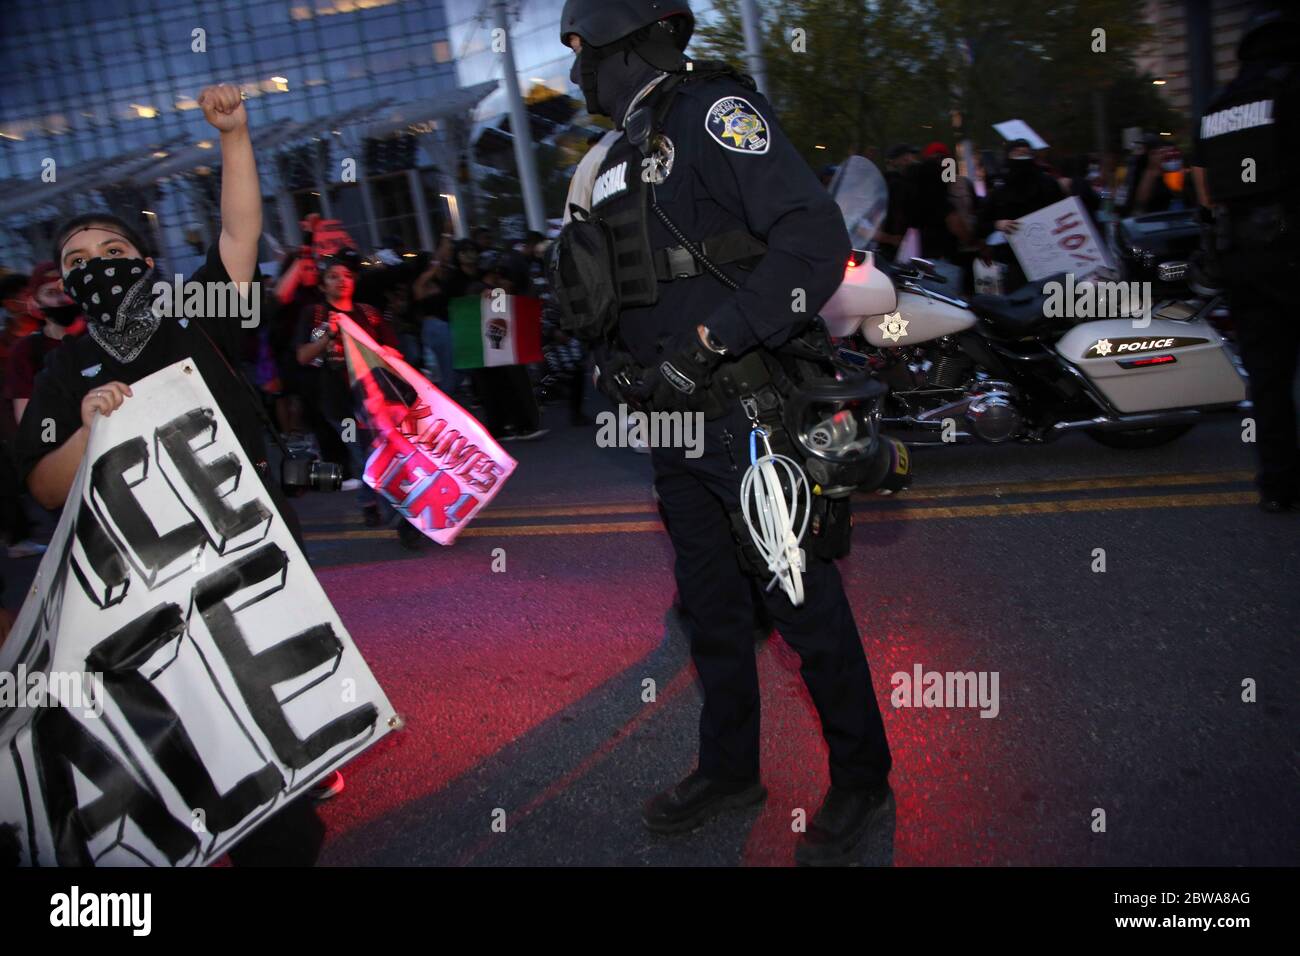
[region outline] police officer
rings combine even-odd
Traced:
[[[1257,477],[1261,508],[1268,513],[1288,512],[1300,502],[1300,456],[1294,388],[1300,344],[1300,320],[1296,308],[1297,278],[1300,274],[1300,180],[1295,167],[1300,158],[1300,20],[1295,11],[1268,4],[1250,19],[1238,47],[1239,73],[1207,107],[1196,134],[1197,180],[1207,228],[1204,252],[1216,278],[1228,288],[1243,362],[1248,374],[1260,468]]]
[[[703,688],[698,767],[684,780],[647,801],[642,818],[652,832],[688,831],[723,810],[756,804],[767,797],[759,776],[760,704],[753,635],[756,601],[763,601],[781,634],[801,657],[801,673],[820,717],[829,752],[831,787],[796,851],[797,861],[815,866],[848,862],[889,797],[891,757],[861,641],[836,565],[809,546],[802,604],[745,570],[739,497],[756,407],[720,389],[721,377],[800,335],[841,281],[852,249],[840,211],[777,124],[774,112],[749,79],[719,64],[692,63],[682,54],[695,24],[685,0],[568,0],[562,13],[561,40],[577,54],[571,76],[583,91],[589,112],[610,117],[623,136],[603,139],[591,187],[590,212],[607,224],[614,246],[619,307],[615,334],[596,354],[600,386],[617,399],[656,410],[699,411],[705,415],[703,454],[689,459],[682,448],[653,449],[654,485],[676,555],[675,574],[694,663]],[[847,542],[847,497],[842,517]]]

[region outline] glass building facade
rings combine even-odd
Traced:
[[[342,220],[363,247],[429,248],[440,230],[461,232],[478,208],[477,182],[488,169],[477,164],[471,144],[486,127],[499,125],[508,108],[502,84],[503,59],[493,47],[495,0],[38,0],[0,3],[0,53],[7,71],[0,97],[0,267],[24,270],[47,255],[49,240],[62,218],[101,208],[134,222],[151,238],[165,267],[185,273],[196,266],[219,224],[219,142],[195,101],[203,86],[234,82],[245,95],[266,205],[263,228],[272,246],[297,242],[297,220],[312,211]],[[519,87],[526,97],[543,87],[582,98],[567,78],[573,57],[557,41],[562,0],[507,0]],[[356,162],[356,182],[341,172],[345,158]],[[711,3],[696,3],[698,17],[708,17]]]
[[[286,220],[313,210],[332,213],[356,230],[370,210],[382,237],[393,231],[409,244],[417,232],[401,219],[412,214],[411,190],[402,162],[432,166],[432,155],[392,139],[401,128],[370,138],[366,128],[405,112],[417,122],[420,105],[442,102],[458,88],[443,0],[42,0],[3,4],[0,50],[7,73],[0,99],[0,264],[21,268],[44,256],[45,235],[62,216],[101,207],[142,218],[179,269],[193,263],[213,229],[219,156],[216,132],[204,120],[195,100],[203,86],[224,81],[239,85],[246,99],[268,209],[267,230],[290,242],[296,237]],[[345,153],[361,159],[371,196],[359,198],[357,184],[343,182],[336,169]],[[436,177],[426,184],[433,204],[440,199]],[[212,155],[212,165],[202,163],[202,150]]]

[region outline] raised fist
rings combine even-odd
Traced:
[[[204,88],[199,95],[197,102],[202,109],[206,120],[220,132],[228,132],[247,125],[247,114],[243,104],[239,88],[231,84],[220,84]]]

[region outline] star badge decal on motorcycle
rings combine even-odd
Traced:
[[[886,339],[896,342],[907,336],[908,320],[902,318],[898,312],[894,312],[885,316],[878,327],[882,335]]]
[[[1112,350],[1112,345],[1108,339],[1101,339],[1092,347],[1097,356],[1104,356],[1109,354]]]

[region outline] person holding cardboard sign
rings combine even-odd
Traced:
[[[171,282],[159,273],[147,241],[129,222],[111,214],[92,212],[71,219],[56,232],[53,255],[68,294],[86,314],[87,333],[53,352],[39,376],[14,446],[20,473],[32,495],[49,510],[64,506],[85,453],[96,416],[109,417],[132,397],[132,384],[181,360],[191,360],[209,388],[295,540],[302,542],[297,517],[282,493],[278,476],[269,479],[268,455],[263,438],[263,416],[248,385],[237,372],[248,305],[259,306],[258,246],[262,228],[262,197],[245,106],[238,86],[223,83],[205,88],[197,99],[207,122],[221,134],[221,232],[203,264],[184,285],[206,289],[218,282],[235,294],[202,299],[225,303],[212,313],[193,314],[188,293],[184,303],[159,297],[159,286],[170,287]],[[306,848],[300,858],[313,857],[321,835],[313,815],[292,805],[291,841]],[[335,771],[314,793],[318,800],[342,791],[342,776]],[[257,843],[250,840],[244,856],[252,861]]]
[[[995,232],[1008,236],[1019,229],[1019,218],[1065,198],[1057,180],[1038,166],[1029,142],[1023,138],[1006,143],[1007,172],[1005,182],[989,194],[979,215],[976,227],[976,236],[986,237]],[[1003,243],[993,247],[986,241],[979,250],[979,258],[986,266],[996,261],[1005,266],[1003,291],[1008,293],[1025,284],[1026,277],[1009,244]]]

